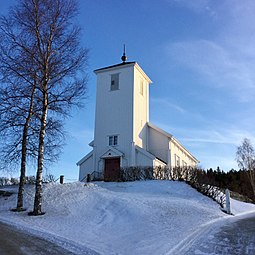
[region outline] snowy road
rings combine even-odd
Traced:
[[[60,247],[53,243],[49,242],[44,239],[30,235],[20,231],[13,227],[0,223],[0,254],[3,255],[31,255],[29,254],[38,255],[50,254],[53,255],[61,254],[66,255],[72,255],[74,254]]]
[[[205,236],[193,243],[192,248],[182,254],[189,255],[195,255],[193,254],[202,255],[208,254],[213,255],[249,255],[255,255],[255,216],[253,213],[253,216],[248,218],[243,219],[233,222],[229,222],[218,229],[215,229],[215,231],[211,231],[208,235],[205,232]]]
[[[163,181],[141,181],[139,182],[113,183],[98,182],[94,183],[85,183],[48,184],[44,186],[43,197],[43,210],[47,213],[40,217],[28,217],[26,212],[14,213],[9,210],[15,207],[16,199],[14,195],[7,198],[0,197],[0,221],[13,225],[34,235],[39,236],[68,250],[77,255],[91,254],[112,255],[174,255],[187,254],[181,251],[189,251],[190,247],[197,247],[192,254],[211,254],[203,252],[202,241],[210,240],[207,248],[214,247],[213,238],[217,238],[216,234],[222,226],[226,226],[248,213],[255,212],[255,205],[245,203],[231,199],[232,211],[235,217],[226,215],[219,209],[219,205],[207,197],[202,195],[183,182]],[[25,189],[24,201],[28,212],[33,209],[34,186],[27,185]],[[17,188],[9,187],[12,191],[17,192]],[[198,245],[192,245],[199,240]],[[236,253],[227,253],[231,255]]]

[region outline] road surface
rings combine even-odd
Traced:
[[[184,255],[203,255],[207,254],[214,255],[255,255],[255,216],[252,217],[248,218],[236,221],[237,222],[230,222],[219,229],[213,233],[209,233],[204,237],[192,244],[192,246]]]
[[[11,226],[5,225],[0,222],[0,254],[3,255],[45,255],[43,254],[52,255],[71,255],[75,254],[64,249],[59,246],[44,239],[30,235],[19,230]]]

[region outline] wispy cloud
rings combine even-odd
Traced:
[[[253,133],[243,129],[227,126],[209,127],[211,126],[205,127],[200,129],[196,127],[181,127],[158,122],[156,125],[170,133],[171,133],[181,141],[186,142],[192,145],[203,143],[222,144],[238,146],[245,137],[249,138],[255,147],[255,137]]]
[[[190,1],[182,0],[166,0],[169,4],[174,5],[178,5],[183,7],[188,8],[194,11],[195,12],[199,13],[206,12],[211,16],[215,16],[216,13],[215,12],[212,8],[211,5],[212,5],[212,1],[210,0],[194,0]]]
[[[253,101],[255,96],[255,25],[254,27],[255,19],[254,13],[255,11],[255,1],[249,0],[242,2],[235,0],[224,0],[220,3],[210,0],[196,0],[192,1],[176,0],[168,0],[168,2],[189,10],[197,15],[205,14],[205,12],[211,12],[218,16],[217,21],[208,21],[213,28],[213,35],[204,37],[200,37],[174,42],[169,42],[166,47],[166,51],[168,55],[174,62],[191,70],[199,77],[200,81],[204,80],[204,85],[219,88],[226,88],[230,94],[234,95],[238,101]],[[201,29],[209,29],[212,27],[203,25]]]
[[[245,135],[243,132],[231,133],[226,134],[222,134],[217,131],[213,130],[208,130],[205,132],[203,132],[193,137],[185,137],[181,138],[182,141],[187,142],[191,144],[200,143],[205,143],[222,144],[226,144],[238,146],[244,137],[252,137],[252,135],[247,133],[247,131]],[[254,141],[255,141],[253,137],[252,139]]]
[[[209,129],[211,128],[201,130],[195,129],[197,130],[189,130],[189,131],[188,135],[182,137],[181,139],[188,142],[193,143],[204,143],[227,144],[236,146],[239,145],[243,138],[247,137],[250,139],[254,142],[255,142],[255,138],[253,134],[247,131],[238,129],[233,129],[225,127],[220,127],[217,129]]]
[[[191,41],[170,43],[167,47],[167,53],[174,61],[184,66],[197,73],[204,81],[206,86],[212,86],[220,88],[220,87],[229,89],[229,92],[234,94],[242,101],[254,99],[255,93],[255,60],[248,60],[246,56],[241,57],[237,57],[228,50],[227,47],[215,42],[206,40],[194,40],[196,41]]]
[[[71,133],[73,134],[71,134],[73,138],[79,141],[92,141],[94,137],[94,135],[93,137],[94,131],[90,129],[84,129],[82,130],[78,130]]]
[[[159,109],[163,109],[162,108],[166,110],[166,111],[170,109],[172,109],[178,112],[183,114],[186,113],[186,110],[182,107],[176,104],[171,103],[170,100],[171,99],[163,98],[157,98],[153,97],[155,98],[151,98],[151,103],[157,104],[157,106]]]

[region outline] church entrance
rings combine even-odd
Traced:
[[[104,181],[118,181],[120,177],[120,159],[119,157],[117,158],[109,158],[105,159],[104,179]]]

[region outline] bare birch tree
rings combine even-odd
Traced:
[[[15,210],[19,211],[23,211],[23,195],[25,179],[28,147],[29,129],[30,121],[33,115],[34,109],[34,100],[36,89],[37,77],[32,64],[34,52],[33,47],[30,46],[30,52],[26,51],[28,46],[24,37],[22,34],[16,34],[14,23],[12,19],[8,20],[1,16],[0,25],[0,63],[1,82],[0,91],[0,119],[1,121],[0,134],[5,138],[3,143],[5,146],[1,148],[1,157],[4,167],[11,164],[8,162],[16,162],[20,160],[20,178],[17,202],[17,206]]]
[[[13,29],[13,36],[15,41],[27,52],[27,56],[31,57],[32,70],[36,73],[36,83],[35,90],[37,111],[36,109],[36,119],[40,122],[35,121],[36,127],[32,126],[38,131],[37,158],[37,170],[34,208],[31,215],[38,215],[42,214],[42,176],[45,157],[46,141],[52,141],[47,133],[55,126],[61,131],[63,118],[69,115],[72,106],[80,106],[86,92],[86,76],[84,70],[87,60],[87,50],[80,46],[80,29],[73,24],[73,20],[77,13],[77,2],[74,0],[19,0],[18,5],[13,8],[8,16],[5,20]],[[21,40],[17,35],[24,35]],[[55,146],[53,141],[52,146]]]
[[[240,146],[238,146],[236,154],[236,160],[238,164],[239,167],[243,170],[245,170],[249,178],[253,191],[254,197],[255,195],[255,152],[250,140],[246,138],[245,137]]]

